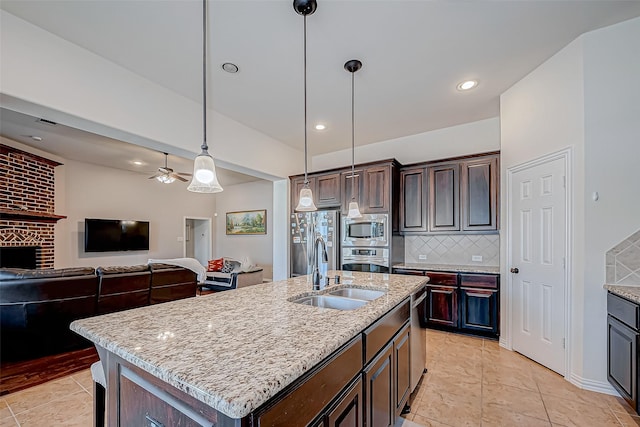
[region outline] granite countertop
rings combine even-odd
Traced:
[[[471,273],[477,273],[500,274],[500,267],[477,265],[451,265],[439,264],[417,263],[405,263],[403,264],[397,264],[392,266],[395,268],[399,268],[417,270],[441,271]]]
[[[388,290],[385,295],[356,310],[342,311],[315,307],[289,302],[290,298],[303,294],[311,294],[310,275],[160,304],[74,321],[70,328],[91,341],[232,418],[241,418],[249,414],[382,316],[425,283],[426,278],[416,276],[338,271],[329,271],[329,277],[341,276],[341,285],[333,285],[322,292],[347,285]]]
[[[617,285],[605,284],[604,287],[607,290],[619,296],[623,297],[640,304],[640,286],[622,285]]]

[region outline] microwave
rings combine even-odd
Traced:
[[[342,230],[342,246],[358,246],[362,247],[377,246],[389,246],[388,214],[363,214],[361,218],[351,218],[343,217]]]

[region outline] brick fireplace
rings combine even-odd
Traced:
[[[4,252],[4,248],[35,248],[35,251],[23,250],[18,252],[18,258],[32,255],[26,255],[35,253],[35,260],[33,264],[39,269],[54,268],[54,231],[56,221],[67,217],[54,214],[55,194],[54,170],[60,163],[11,147],[0,144],[0,181],[2,185],[0,192],[0,252]],[[3,256],[5,260],[17,258],[15,256]]]

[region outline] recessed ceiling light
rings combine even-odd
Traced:
[[[238,66],[232,63],[228,63],[228,62],[222,64],[222,69],[227,72],[232,73],[237,73],[239,70]]]
[[[133,161],[133,164],[140,166],[143,165],[143,162],[139,161]]]
[[[465,91],[474,88],[478,85],[478,82],[474,80],[469,80],[460,83],[457,85],[457,89],[461,91]]]
[[[327,127],[323,124],[316,124],[315,127],[316,130],[325,130],[326,128]]]

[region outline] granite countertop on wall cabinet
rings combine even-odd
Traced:
[[[329,278],[340,273],[341,283],[326,289],[320,293],[347,285],[386,290],[386,294],[355,310],[343,311],[315,307],[289,302],[294,297],[311,293],[310,275],[197,297],[74,321],[70,328],[91,341],[233,419],[245,417],[291,383],[342,346],[426,283],[426,277],[360,272],[330,271]]]
[[[417,263],[406,263],[402,264],[397,264],[392,267],[411,270],[439,271],[465,273],[477,273],[496,274],[500,274],[500,267],[493,266],[471,265],[459,265],[439,264]]]
[[[605,284],[604,288],[612,293],[640,304],[640,286],[633,286],[617,285]]]

